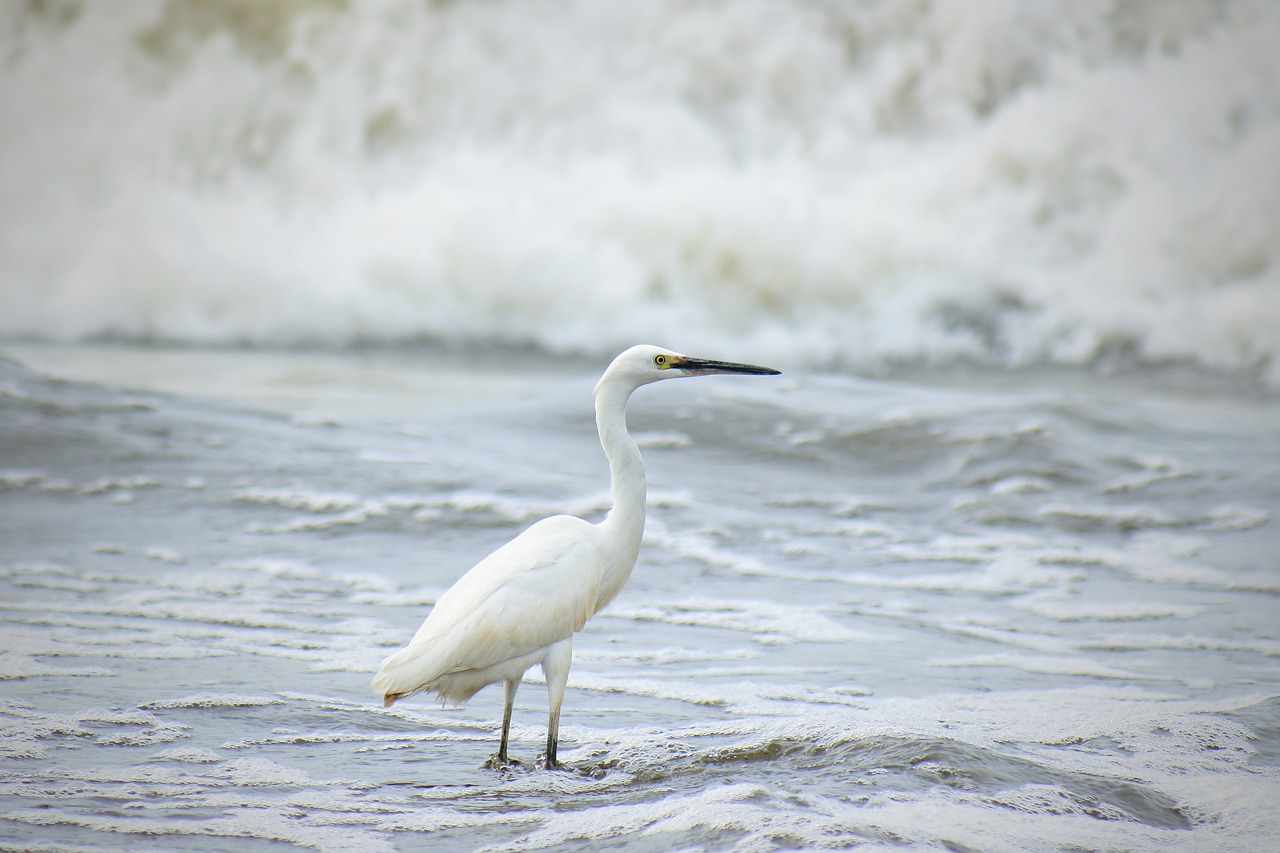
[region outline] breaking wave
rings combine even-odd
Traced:
[[[481,341],[600,352],[649,338],[690,350],[744,348],[819,365],[871,366],[896,361],[1093,365],[1178,363],[1280,379],[1280,6],[1257,2],[1101,4],[732,2],[599,4],[583,0],[471,4],[66,2],[0,6],[0,335],[10,338],[272,345]]]

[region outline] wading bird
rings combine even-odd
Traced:
[[[559,515],[539,521],[466,572],[438,601],[408,645],[385,659],[370,686],[389,704],[420,692],[434,692],[445,703],[462,704],[488,684],[504,683],[504,709],[499,750],[486,764],[497,769],[508,765],[508,737],[515,694],[526,670],[539,663],[546,675],[549,703],[545,766],[556,768],[559,717],[571,661],[572,635],[616,596],[628,580],[637,558],[645,523],[646,483],[642,457],[626,426],[626,402],[638,387],[664,379],[715,374],[777,375],[780,371],[758,366],[688,357],[662,348],[640,344],[625,351],[610,364],[594,389],[596,420],[600,441],[610,465],[613,508],[598,525],[571,516]]]

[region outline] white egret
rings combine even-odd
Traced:
[[[572,635],[618,594],[630,576],[638,555],[645,522],[646,482],[642,457],[626,426],[626,403],[635,389],[663,379],[714,374],[777,375],[779,371],[759,366],[693,358],[654,346],[642,345],[627,349],[610,364],[594,389],[597,429],[610,466],[613,508],[598,525],[562,514],[539,521],[466,572],[438,601],[408,645],[385,659],[371,685],[384,699],[384,706],[420,692],[434,692],[442,701],[461,705],[488,684],[504,683],[504,708],[499,749],[487,766],[507,767],[508,736],[515,693],[527,669],[541,664],[548,688],[549,710],[545,765],[556,768],[559,716],[571,661]]]

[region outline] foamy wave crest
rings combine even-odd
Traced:
[[[0,96],[6,129],[0,147],[0,335],[22,338],[333,344],[431,339],[532,343],[554,349],[605,350],[643,338],[862,366],[894,359],[1086,364],[1182,362],[1280,379],[1280,6],[1260,0],[1208,4],[1068,5],[833,3],[599,4],[584,0],[537,4],[300,3],[277,7],[152,2],[71,3],[6,5],[0,11]]]

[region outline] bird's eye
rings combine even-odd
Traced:
[[[655,364],[660,368],[666,367],[668,361],[667,356],[659,354],[654,359]]]

